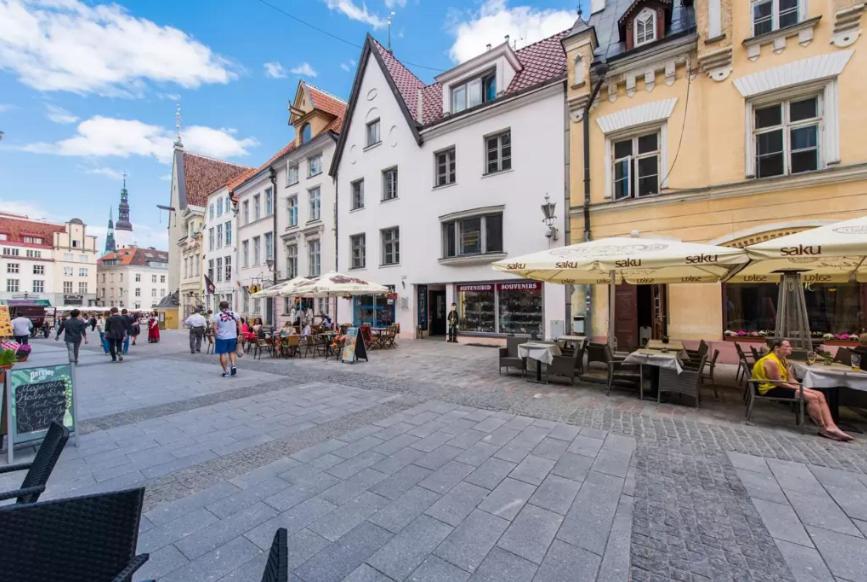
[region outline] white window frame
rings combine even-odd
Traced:
[[[45,281],[40,279],[34,279],[33,282],[32,289],[34,293],[43,293],[45,288]]]
[[[606,134],[604,154],[605,184],[605,199],[614,203],[613,188],[613,152],[614,142],[634,136],[644,135],[651,132],[655,129],[658,131],[659,165],[659,171],[658,188],[661,193],[668,187],[669,174],[668,151],[668,134],[667,121],[630,126],[619,131]],[[622,201],[639,198],[633,196],[617,200]],[[650,198],[652,195],[646,195],[640,198]]]
[[[658,30],[657,15],[656,11],[646,6],[637,14],[633,20],[633,47],[635,48],[655,42],[658,38]],[[645,32],[645,36],[642,40],[639,35],[639,22],[643,23]],[[650,27],[650,34],[647,33],[648,27]]]
[[[274,259],[274,237],[272,232],[267,232],[263,234],[264,253],[266,261]]]
[[[265,189],[265,216],[271,216],[273,212],[274,208],[274,200],[272,188],[269,187]]]
[[[321,253],[322,251],[320,239],[310,239],[307,241],[308,253],[308,277],[316,277],[321,275]]]
[[[286,186],[287,188],[297,184],[299,180],[299,166],[297,162],[287,162],[287,182]]]
[[[496,99],[496,90],[493,99],[488,99],[484,89],[485,81],[492,78],[495,89],[497,86],[497,75],[496,68],[487,70],[480,74],[449,87],[450,93],[450,111],[454,114],[475,107],[484,103],[488,103]]]
[[[371,147],[381,143],[381,127],[380,118],[377,118],[366,123],[365,130],[365,147]]]
[[[289,228],[297,226],[299,222],[298,215],[298,195],[294,194],[287,198],[287,223]]]
[[[434,153],[434,187],[438,188],[456,184],[456,146],[450,146]],[[440,156],[444,156],[444,174],[440,172],[441,165],[440,160]],[[442,183],[440,180],[441,175],[443,179]]]
[[[257,193],[253,196],[254,208],[254,216],[253,220],[255,221],[259,220],[262,216],[261,211],[261,195]]]
[[[758,99],[751,102],[752,115],[751,124],[752,139],[754,156],[753,161],[754,176],[758,178],[758,166],[756,158],[757,154],[755,140],[758,135],[775,131],[782,131],[783,173],[772,176],[765,176],[761,178],[768,178],[797,175],[820,170],[826,166],[823,162],[824,106],[822,91],[808,91],[799,91],[783,98],[772,98]],[[792,149],[791,144],[791,129],[811,126],[817,126],[817,170],[808,170],[801,172],[793,173],[791,166]],[[802,101],[811,98],[816,98],[817,117],[795,122],[790,122],[790,106],[792,102]],[[755,129],[755,111],[769,106],[781,105],[781,124],[759,129]]]
[[[308,190],[308,196],[310,216],[308,222],[311,222],[321,220],[321,188],[317,186]]]
[[[365,208],[364,189],[364,179],[362,178],[350,182],[350,211]],[[355,191],[357,187],[358,192]]]
[[[504,253],[505,243],[505,235],[504,228],[505,224],[503,209],[489,211],[468,213],[441,221],[441,259],[445,260],[466,257],[479,257],[489,254],[500,255]],[[480,223],[480,229],[479,252],[465,253],[462,248],[461,231],[461,225],[464,220],[479,219]],[[487,250],[487,219],[492,216],[499,216],[501,225],[500,250]],[[448,241],[445,233],[448,228],[453,229],[455,240],[455,254],[450,256],[448,252]]]
[[[253,254],[253,266],[257,266],[261,265],[261,236],[256,236],[252,238]]]
[[[511,128],[506,129],[483,136],[483,175],[492,175],[512,170],[513,168],[513,143],[511,139]],[[488,157],[489,143],[491,139],[497,139],[497,166],[495,170],[490,170]],[[505,169],[504,164],[506,159],[503,154],[503,137],[509,135],[509,144],[510,152],[508,157],[509,167]]]
[[[755,109],[778,102],[796,100],[814,95],[819,95],[818,109],[821,118],[818,139],[819,148],[818,171],[840,163],[840,137],[839,122],[838,83],[837,78],[829,80],[807,83],[754,97],[745,101],[745,178],[755,178],[757,174],[754,129]]]
[[[356,234],[350,235],[350,269],[362,269],[366,268],[366,237],[365,233],[358,233]],[[359,257],[356,256],[356,250],[359,250]]]
[[[394,226],[392,227],[384,228],[380,230],[381,254],[381,266],[400,265],[400,230],[399,226]],[[395,245],[392,253],[394,260],[390,262],[386,262],[388,254],[389,254],[386,249],[388,244]],[[396,231],[396,235],[393,240],[386,240],[386,233],[390,233]]]
[[[232,279],[232,260],[231,255],[224,256],[224,270],[225,268],[224,280],[229,283]]]
[[[381,171],[382,181],[382,187],[381,202],[399,199],[399,177],[398,166],[392,166]],[[393,174],[395,176],[393,180],[389,177]]]
[[[231,220],[224,223],[224,234],[225,238],[224,243],[226,247],[231,246],[232,242],[232,224]]]
[[[308,173],[308,178],[309,178],[322,174],[322,153],[307,157]]]
[[[781,14],[780,9],[780,0],[750,0],[749,7],[749,13],[751,30],[752,36],[760,36],[764,34],[769,34],[780,29],[780,18]],[[770,17],[771,25],[771,30],[756,34],[756,24],[754,10],[755,6],[764,3],[771,3],[771,13]],[[786,26],[792,26],[804,20],[807,12],[806,0],[798,0],[795,7],[796,13],[796,19],[795,23]]]
[[[216,242],[215,247],[218,249],[222,248],[223,244],[223,224],[218,224],[215,228],[215,240]],[[212,250],[214,249],[209,249]]]
[[[618,201],[651,197],[659,194],[662,189],[661,183],[667,170],[667,166],[662,163],[662,152],[663,146],[661,129],[657,127],[648,127],[642,130],[629,132],[625,134],[611,137],[608,144],[610,165],[609,170],[611,181],[609,185],[612,201]],[[614,148],[616,143],[631,140],[632,144],[628,178],[630,195],[618,199],[614,199],[614,164],[619,160],[614,157]],[[633,172],[637,172],[638,161],[653,156],[657,156],[657,192],[640,196],[637,191],[638,183],[638,178],[633,179]],[[638,142],[640,138],[653,134],[657,135],[657,149],[650,153],[638,154]]]
[[[298,245],[295,243],[286,245],[286,256],[287,278],[291,279],[298,276]]]

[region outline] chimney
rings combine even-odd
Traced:
[[[605,9],[605,0],[591,0],[591,14],[595,14]]]
[[[490,51],[492,47],[491,43],[487,43],[486,48],[487,51]]]

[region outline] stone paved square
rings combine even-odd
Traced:
[[[605,396],[603,385],[583,382],[573,387],[531,384],[516,376],[499,376],[494,349],[423,340],[401,342],[397,350],[373,352],[369,362],[350,366],[314,358],[295,360],[242,358],[238,377],[221,379],[213,356],[185,354],[185,335],[168,332],[160,344],[136,346],[123,365],[109,365],[103,354],[88,346],[77,371],[80,414],[78,447],[68,444],[49,482],[44,499],[141,486],[147,489],[138,550],[151,555],[135,580],[258,580],[275,529],[288,528],[291,578],[307,582],[335,580],[534,580],[538,581],[715,580],[865,580],[867,547],[867,452],[863,438],[844,446],[795,429],[785,409],[760,410],[752,427],[743,423],[739,392],[723,388],[718,401],[709,396],[703,408],[638,400],[628,393]],[[35,341],[33,364],[61,361],[66,352],[52,342]],[[0,485],[11,490],[20,476],[3,475]],[[450,367],[433,365],[447,357]]]

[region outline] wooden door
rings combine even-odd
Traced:
[[[652,307],[653,320],[652,321],[652,339],[660,339],[667,334],[667,318],[666,285],[653,285],[651,289]]]
[[[616,285],[615,294],[615,336],[617,339],[618,350],[627,350],[638,346],[637,294],[637,287],[627,284]]]

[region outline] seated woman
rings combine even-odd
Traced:
[[[288,321],[286,321],[283,326],[280,330],[279,334],[281,338],[290,337],[288,336],[297,335],[295,327]]]

